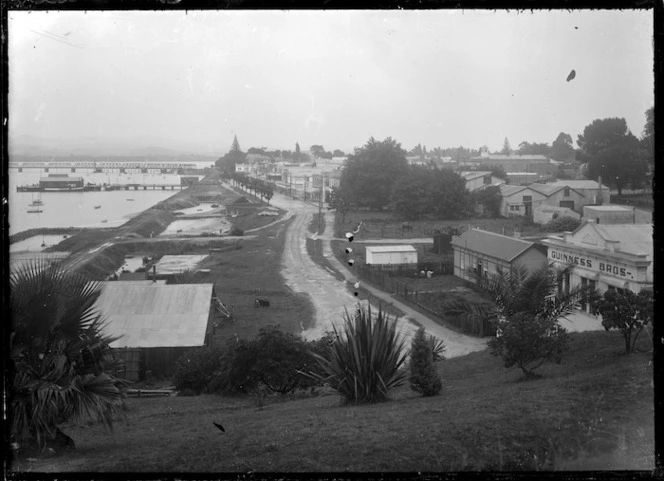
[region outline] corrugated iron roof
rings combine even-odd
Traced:
[[[561,189],[568,188],[576,193],[581,196],[585,197],[583,194],[572,187],[567,185],[550,183],[544,184],[538,183],[534,183],[528,186],[528,187],[548,197],[561,190]]]
[[[482,253],[492,257],[504,260],[509,262],[534,245],[534,243],[520,239],[478,229],[471,229],[466,231],[458,237],[450,242],[451,244],[457,246],[473,251]]]
[[[490,171],[463,171],[461,172],[460,173],[461,177],[465,179],[466,180],[470,180],[492,174],[492,172]]]
[[[548,183],[548,185],[561,186],[567,186],[571,188],[580,189],[599,189],[601,185],[597,182],[592,180],[559,180],[557,181]],[[602,189],[608,189],[607,185],[602,185]]]
[[[612,240],[621,242],[618,248],[620,252],[635,254],[648,254],[652,259],[653,251],[653,226],[649,224],[593,224],[598,233],[606,240]]]
[[[366,249],[369,252],[375,253],[396,252],[418,252],[412,245],[391,245],[389,246],[367,246]]]
[[[105,283],[102,292],[95,305],[104,316],[107,323],[107,331],[109,335],[122,337],[110,345],[114,348],[127,347],[175,347],[200,346],[204,344],[213,289],[213,284],[180,284],[170,285],[148,282],[130,282],[114,281]]]
[[[517,193],[527,188],[526,186],[522,186],[505,184],[501,184],[500,186],[501,194],[503,197],[507,197]]]

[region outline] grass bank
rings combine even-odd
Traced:
[[[622,355],[622,337],[618,332],[571,333],[570,350],[560,365],[547,365],[542,369],[543,379],[524,383],[518,371],[506,369],[488,350],[436,363],[443,380],[442,395],[424,399],[405,386],[392,390],[389,402],[363,406],[342,406],[336,394],[284,402],[269,402],[260,409],[251,399],[214,396],[129,399],[127,420],[120,420],[112,434],[100,426],[87,427],[63,426],[63,430],[75,440],[78,449],[58,456],[17,463],[13,469],[58,472],[84,471],[95,472],[123,471],[158,472],[309,472],[445,471],[524,470],[651,470],[654,466],[654,401],[650,352]],[[650,350],[649,339],[641,337],[641,348]],[[219,432],[212,422],[222,423],[226,432]]]

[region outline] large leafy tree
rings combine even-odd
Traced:
[[[572,137],[568,134],[561,132],[553,142],[549,154],[552,159],[563,162],[572,160],[575,156]]]
[[[654,107],[650,107],[645,113],[646,119],[646,123],[643,130],[642,135],[642,139],[643,148],[647,151],[648,155],[648,160],[651,165],[654,164],[654,134],[655,130],[654,123],[655,118]]]
[[[548,156],[550,152],[551,148],[547,143],[530,143],[525,141],[519,144],[519,148],[518,153],[522,155],[543,155]]]
[[[379,210],[388,205],[393,185],[395,181],[406,173],[408,167],[405,152],[397,141],[389,137],[382,141],[377,141],[372,136],[363,147],[355,150],[354,154],[349,155],[340,180],[341,187],[346,189],[354,202],[361,207],[368,207]]]
[[[334,210],[341,215],[342,219],[341,218],[342,223],[345,222],[345,215],[352,209],[353,205],[350,195],[348,193],[347,189],[335,186],[331,188],[326,200],[329,209]]]
[[[592,304],[593,313],[602,315],[602,324],[606,330],[620,330],[625,340],[625,353],[634,352],[637,340],[639,335],[646,325],[651,324],[654,318],[653,292],[649,290],[644,290],[636,294],[630,290],[626,290],[622,293],[608,289],[603,296]]]
[[[479,205],[483,206],[484,213],[491,217],[495,218],[500,216],[500,204],[502,199],[502,195],[499,187],[491,185],[485,188],[473,192],[471,196],[474,202]]]
[[[521,266],[509,271],[502,271],[486,276],[481,273],[471,273],[478,291],[488,296],[494,303],[493,308],[483,304],[472,304],[465,302],[447,303],[446,310],[451,313],[461,313],[471,316],[490,319],[496,326],[498,335],[488,343],[493,354],[502,358],[506,368],[518,366],[528,380],[539,377],[534,371],[546,362],[560,362],[567,340],[565,329],[559,325],[558,320],[573,311],[575,305],[584,297],[592,302],[597,294],[588,287],[576,286],[568,292],[558,292],[559,281],[565,275],[565,270],[558,270],[550,266],[545,266],[531,272]]]
[[[10,273],[10,298],[11,318],[10,355],[11,374],[9,379],[11,435],[18,442],[41,447],[65,436],[57,425],[71,419],[78,421],[89,420],[101,422],[111,429],[113,422],[113,413],[123,407],[123,395],[119,387],[121,382],[111,374],[115,362],[108,346],[114,339],[105,334],[103,319],[93,306],[101,292],[102,284],[41,259]]]
[[[456,173],[446,169],[439,169],[434,166],[426,166],[414,165],[408,167],[405,174],[395,181],[390,198],[390,206],[398,214],[407,219],[417,219],[425,217],[441,219],[455,219],[463,217],[467,211],[470,199],[470,195],[465,187],[465,181]]]
[[[600,176],[604,182],[618,190],[620,196],[624,187],[630,184],[634,187],[640,187],[646,178],[647,168],[647,153],[638,140],[628,129],[624,118],[597,119],[585,127],[583,135],[578,136],[577,143],[581,150],[579,154],[580,161],[589,163],[585,174],[589,178],[595,180]]]

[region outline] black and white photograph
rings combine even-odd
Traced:
[[[326,473],[603,472],[651,473],[658,468],[655,451],[654,315],[655,31],[656,8],[535,10],[441,9],[243,9],[81,10],[74,4],[5,9],[6,86],[4,173],[7,337],[5,416],[9,446],[8,473],[139,473],[309,473],[316,477]]]

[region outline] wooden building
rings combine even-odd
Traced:
[[[454,275],[465,280],[473,280],[473,273],[487,277],[500,271],[506,272],[518,266],[522,266],[530,270],[539,268],[546,264],[546,254],[535,243],[520,239],[478,229],[471,229],[466,231],[451,242],[454,252]]]
[[[221,307],[223,306],[215,294],[213,284],[182,284],[168,285],[162,282],[144,281],[116,281],[106,282],[95,306],[104,317],[108,334],[120,338],[109,345],[124,362],[124,371],[119,375],[131,381],[143,380],[150,375],[158,378],[172,375],[176,360],[188,350],[207,345],[214,330],[215,323],[227,317]]]

